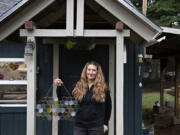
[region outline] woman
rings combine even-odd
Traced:
[[[74,135],[102,135],[106,132],[108,131],[108,122],[110,118],[111,112],[111,101],[110,92],[105,82],[103,73],[101,67],[98,63],[97,63],[93,61],[86,63],[86,64],[81,74],[81,78],[80,79],[77,83],[73,91],[72,92],[73,96],[77,99],[80,106],[80,108],[76,114],[74,131]],[[55,81],[54,81],[57,86],[61,86],[62,82],[61,79],[55,79]]]

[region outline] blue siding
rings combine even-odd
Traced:
[[[140,87],[138,86],[141,81],[141,77],[139,76],[138,75],[138,71],[137,56],[140,53],[144,54],[143,53],[143,48],[138,46],[134,44],[129,40],[126,40],[127,50],[127,62],[124,66],[124,103],[125,101],[124,108],[124,120],[125,118],[124,125],[124,129],[125,135],[141,135],[141,121],[142,113],[141,115],[142,109],[142,91]]]
[[[37,95],[37,100],[43,97],[45,97],[48,89],[51,85],[53,81],[52,72],[53,74],[53,70],[52,61],[53,63],[52,56],[52,45],[43,45],[41,39],[37,39],[37,64],[40,68],[40,72],[37,76],[37,88],[38,86]],[[0,110],[0,135],[25,135],[26,133],[26,108],[11,108],[1,107]],[[5,43],[0,43],[0,57],[5,58],[23,58],[24,56],[24,45],[11,44]],[[52,130],[52,121],[44,120],[46,119],[37,118],[36,122],[36,134],[39,135],[47,135],[51,134]],[[52,91],[51,91],[49,96],[51,95]]]
[[[37,40],[37,66],[40,68],[39,73],[37,76],[37,102],[44,97],[47,96],[48,89],[50,88],[53,82],[53,54],[52,45],[46,45],[42,44],[42,40],[43,39],[39,38]],[[52,121],[48,121],[47,119],[37,118],[36,129],[36,134],[39,135],[48,135],[52,134]],[[52,89],[50,89],[50,92],[48,96],[52,96]]]
[[[124,108],[124,117],[125,121],[124,122],[125,126],[124,127],[125,135],[141,135],[141,104],[142,106],[141,99],[142,99],[141,94],[142,92],[138,85],[142,78],[138,76],[138,65],[136,61],[137,57],[137,54],[143,50],[142,48],[134,44],[130,40],[126,40],[127,50],[127,64],[124,65],[124,103],[125,101]],[[37,101],[46,95],[48,89],[53,82],[53,50],[51,45],[43,45],[41,39],[37,39],[37,64],[40,68],[40,72],[37,76]],[[26,135],[26,108],[0,108],[0,135]],[[23,58],[24,52],[24,46],[20,45],[0,43],[0,57],[10,57]],[[37,121],[36,125],[37,131],[36,130],[37,135],[47,135],[51,134],[52,128],[52,121],[44,120],[37,117]],[[67,130],[69,135],[74,131],[68,129],[68,127],[73,127],[74,122],[66,121],[65,122],[59,121],[59,134],[61,134]],[[72,53],[68,58],[70,60],[62,60],[62,57],[60,58],[66,65],[71,64],[76,61],[74,61],[67,63],[73,59]],[[105,72],[106,80],[108,77],[108,68],[105,63],[100,63],[105,68]],[[93,59],[101,59],[102,55],[99,53],[98,58]],[[78,70],[81,69],[80,66],[77,66]],[[71,73],[72,69],[68,71]],[[52,91],[49,95],[52,95]],[[100,52],[102,50],[97,50]],[[105,57],[103,53],[103,58]],[[104,59],[109,59],[107,57]],[[62,76],[65,78],[67,76]],[[105,51],[108,53],[108,50]],[[76,70],[75,67],[73,70]],[[68,85],[68,79],[67,82]]]
[[[0,107],[0,135],[25,135],[26,133],[26,108],[22,107],[20,108],[10,107],[12,108],[8,107],[4,108],[5,107]]]
[[[24,49],[25,45],[21,44],[6,43],[0,42],[0,58],[24,58]]]

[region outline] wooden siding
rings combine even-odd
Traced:
[[[140,83],[142,78],[138,76],[138,65],[136,61],[137,59],[137,54],[139,53],[143,53],[143,48],[136,45],[131,42],[132,41],[126,40],[127,52],[127,64],[124,65],[124,104],[125,102],[124,109],[124,134],[127,135],[141,135],[141,127],[142,113],[141,115],[142,109],[142,91],[140,87],[139,86],[139,81]]]
[[[26,133],[26,108],[22,107],[18,108],[14,107],[0,107],[0,135],[25,135]]]
[[[24,49],[25,45],[18,44],[12,43],[6,43],[0,42],[0,58],[24,58]]]
[[[127,46],[127,64],[124,65],[124,103],[125,101],[124,110],[124,135],[141,135],[141,104],[142,106],[141,99],[141,95],[142,91],[138,85],[142,78],[138,76],[138,64],[136,63],[137,55],[138,53],[142,52],[142,48],[134,44],[130,40],[126,40],[125,42]],[[37,86],[38,84],[37,97],[38,100],[46,95],[48,89],[53,81],[53,68],[52,64],[53,60],[53,50],[51,45],[43,45],[41,39],[37,39],[37,49],[38,53],[37,58],[37,64],[40,68],[40,73],[37,75],[38,79]],[[26,132],[26,109],[10,108],[4,108],[0,107],[0,135],[24,135]],[[2,46],[0,43],[0,57],[23,57],[24,53],[24,48],[23,44],[21,47],[15,45],[18,51],[14,51],[14,45],[6,44],[6,46]],[[52,121],[44,120],[37,118],[36,129],[38,130],[36,131],[37,135],[47,135],[51,134],[52,130]],[[66,131],[67,129],[68,135],[72,135],[73,131],[68,129],[74,125],[73,121],[59,121],[59,135]],[[60,52],[60,58],[61,62],[64,61],[63,64],[71,64],[77,61],[72,61],[73,55],[66,52],[62,52],[62,49]],[[74,72],[77,68],[81,71],[82,65],[77,66],[77,67],[66,70],[67,72],[61,69],[64,74],[63,78],[65,78],[65,84],[70,85],[75,82],[69,82],[66,76]],[[100,63],[104,67],[106,79],[108,79],[108,67],[106,63]],[[93,56],[95,60],[102,58],[101,53],[99,53],[98,57]],[[63,60],[62,56],[69,55],[69,59]],[[70,76],[75,79],[72,81],[77,81],[77,76]],[[99,49],[95,53],[101,52],[101,46]],[[90,59],[84,58],[83,62],[84,62]],[[106,49],[105,52],[108,53],[108,49]],[[108,60],[108,56],[104,58]],[[49,96],[53,96],[51,92]],[[8,52],[12,52],[12,54]]]

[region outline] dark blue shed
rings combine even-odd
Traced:
[[[54,78],[60,76],[69,89],[79,79],[81,70],[84,64],[89,60],[95,60],[101,64],[107,81],[111,90],[111,94],[113,101],[113,107],[111,119],[109,125],[109,135],[141,135],[141,84],[141,64],[137,58],[139,54],[143,54],[143,43],[146,41],[152,41],[161,33],[161,29],[136,10],[132,4],[128,1],[116,0],[117,1],[105,0],[70,0],[66,1],[56,0],[49,0],[29,1],[22,4],[22,0],[21,5],[17,8],[8,12],[7,16],[1,20],[2,24],[0,27],[0,40],[4,42],[0,42],[0,59],[9,58],[22,58],[27,64],[27,89],[27,102],[26,107],[11,107],[15,105],[1,105],[0,114],[0,126],[2,135],[12,134],[43,135],[49,134],[58,135],[73,135],[73,121],[57,121],[55,120],[49,121],[36,118],[35,111],[36,101],[44,97],[51,86]],[[88,42],[80,43],[84,45],[77,49],[67,49],[66,41],[71,39],[84,39]],[[34,47],[31,56],[24,57],[24,45],[33,41]],[[96,48],[88,49],[82,47],[86,46],[92,37]],[[51,91],[51,96],[56,96],[55,85]],[[21,28],[26,20],[25,29]],[[6,132],[5,128],[10,129]],[[33,22],[27,20],[32,20]]]

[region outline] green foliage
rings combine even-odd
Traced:
[[[147,14],[147,17],[151,20],[157,24],[161,26],[172,27],[176,27],[180,28],[180,2],[179,0],[157,0],[153,3],[149,3],[151,1],[149,0],[148,0],[149,5],[148,3]],[[133,4],[141,11],[142,4],[142,0],[132,0]],[[178,23],[179,25],[174,25],[174,23]],[[138,3],[140,4],[137,4]]]
[[[175,2],[172,0],[159,0],[157,1],[153,4],[149,5],[147,11],[147,16],[153,21],[157,24],[161,26],[173,27],[173,23],[176,22],[178,22],[180,25],[180,1],[175,1]],[[179,27],[180,27],[180,26],[176,26]]]

